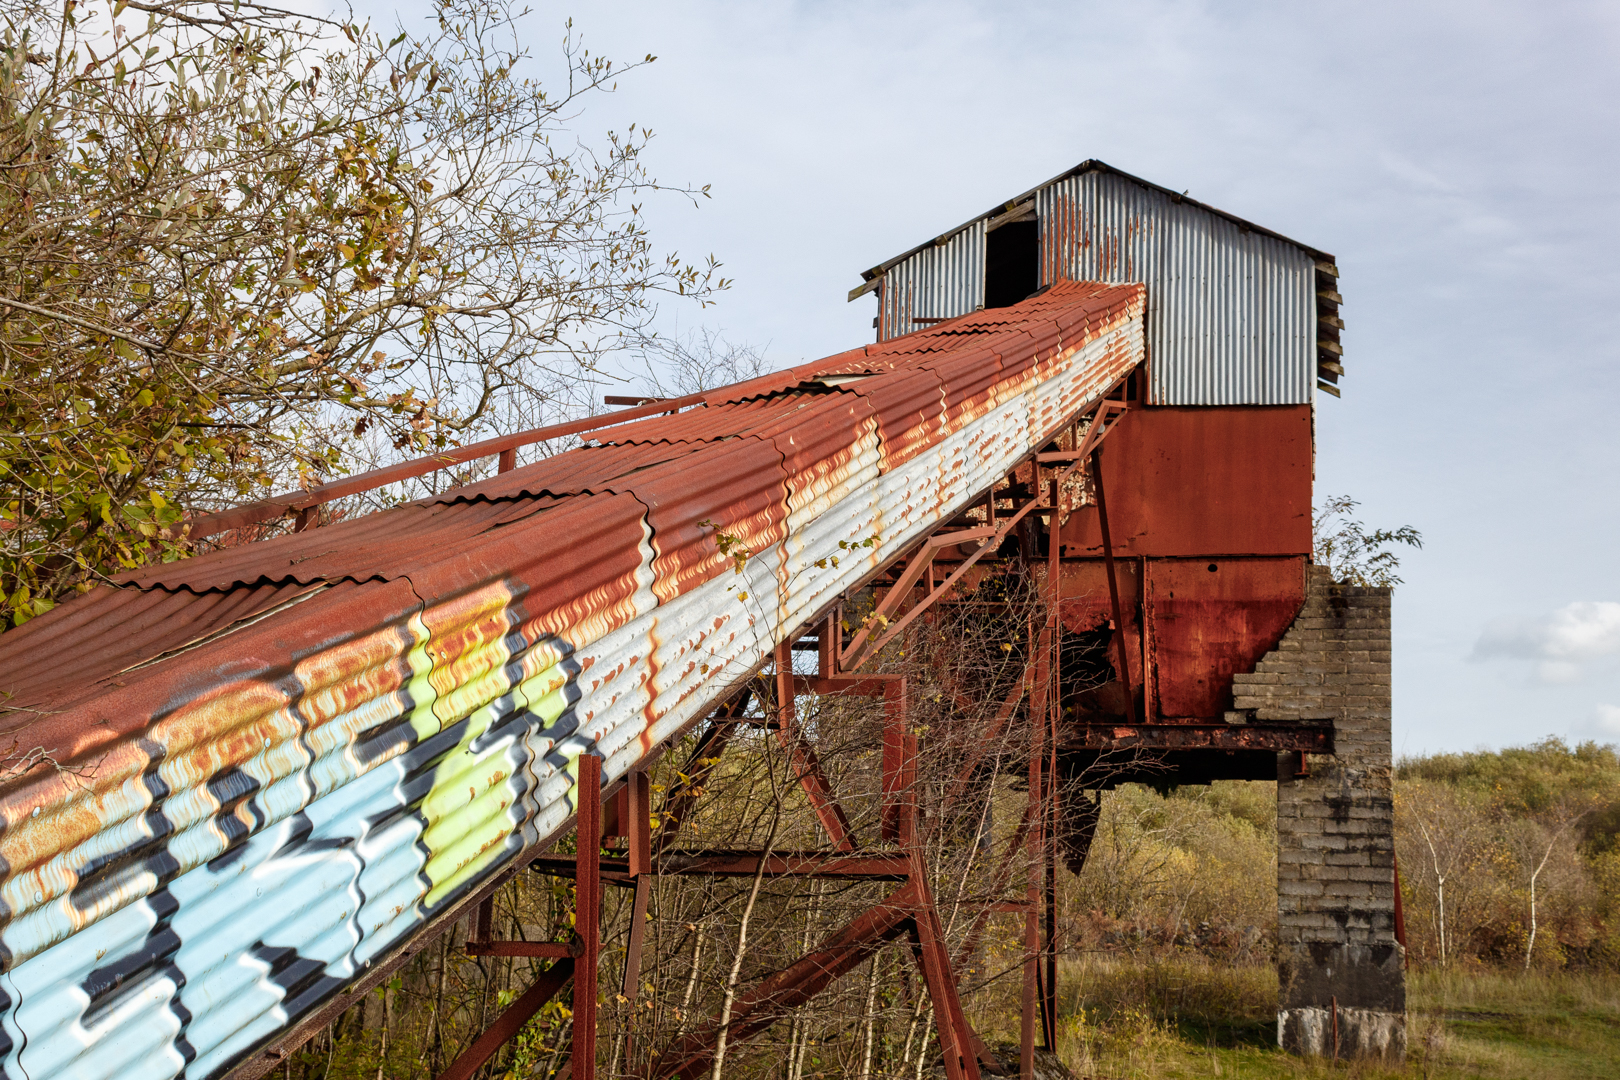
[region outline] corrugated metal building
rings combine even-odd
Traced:
[[[1146,284],[1149,405],[1280,405],[1312,403],[1316,388],[1337,396],[1342,367],[1337,269],[1331,255],[1096,161],[1089,160],[958,227],[864,272],[865,283],[851,292],[850,299],[875,291],[879,297],[878,340],[888,340],[977,310],[1007,306],[1061,279]]]

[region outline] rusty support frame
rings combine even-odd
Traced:
[[[593,757],[580,759],[577,854],[571,868],[561,859],[536,859],[534,869],[575,877],[577,934],[571,943],[490,942],[490,900],[478,906],[473,947],[482,955],[557,957],[557,963],[516,1003],[454,1065],[470,1076],[572,977],[574,985],[572,1076],[577,1080],[594,1077],[601,892],[604,882],[636,888],[622,990],[633,1001],[639,979],[643,930],[651,873],[800,876],[906,881],[901,888],[826,940],[821,947],[763,982],[734,1005],[727,1038],[735,1044],[756,1034],[869,957],[884,943],[904,933],[933,1002],[948,1080],[979,1080],[979,1057],[988,1054],[964,1015],[917,839],[914,787],[917,740],[906,723],[906,681],[898,677],[841,675],[876,656],[1034,510],[1048,509],[1048,624],[1032,636],[1032,659],[999,708],[993,727],[998,734],[1031,690],[1030,807],[997,871],[997,893],[1003,892],[1020,849],[1031,849],[1030,883],[1025,903],[991,902],[983,907],[962,953],[969,956],[990,911],[1023,910],[1027,921],[1021,1074],[1032,1077],[1034,1007],[1039,1006],[1046,1045],[1055,1047],[1055,804],[1059,695],[1057,594],[1062,482],[1088,461],[1127,406],[1104,396],[1077,451],[1032,455],[1036,495],[1006,517],[997,516],[991,489],[986,526],[939,532],[922,540],[864,628],[840,648],[837,608],[828,613],[819,633],[819,678],[805,679],[792,672],[792,638],[775,647],[776,731],[835,850],[831,853],[677,852],[669,847],[746,705],[747,689],[724,708],[694,750],[686,781],[666,798],[663,824],[656,839],[649,830],[650,788],[644,774],[633,774],[615,800],[614,834],[627,838],[625,859],[602,859],[601,761]],[[900,845],[900,853],[855,854],[857,840],[817,757],[796,720],[796,696],[800,691],[865,693],[884,697],[882,839]],[[706,1070],[717,1031],[694,1033],[659,1058],[659,1075],[694,1078]],[[942,582],[932,568],[939,549],[976,541],[980,545]],[[983,757],[981,749],[966,763],[949,798],[955,802]],[[889,622],[926,573],[926,595],[899,618]],[[1050,478],[1047,499],[1040,498],[1042,464],[1072,463]],[[500,450],[500,472],[515,467],[515,447]],[[626,1061],[633,1056],[632,1034],[625,1032]],[[874,622],[883,633],[872,641]]]
[[[944,933],[933,898],[926,881],[926,870],[919,850],[914,846],[911,853],[913,868],[912,884],[916,891],[916,903],[911,928],[914,945],[914,955],[920,968],[934,1008],[947,1080],[979,1080],[977,1037],[968,1022],[960,1003],[956,981],[944,940]]]
[[[658,872],[753,875],[799,875],[861,879],[901,878],[906,884],[828,938],[816,950],[766,979],[734,1003],[726,1029],[727,1042],[734,1045],[760,1032],[870,957],[883,943],[905,933],[932,1000],[947,1080],[980,1080],[977,1055],[983,1048],[962,1010],[939,917],[928,887],[916,830],[914,789],[917,743],[906,722],[906,680],[894,676],[798,680],[791,671],[791,639],[777,646],[778,731],[792,736],[782,742],[796,764],[814,759],[796,724],[795,693],[813,681],[832,691],[882,695],[885,701],[883,809],[884,837],[900,845],[900,851],[855,854],[848,850],[813,852],[661,852]],[[657,1076],[697,1078],[709,1067],[720,1030],[716,1025],[687,1036],[658,1055]],[[826,801],[816,808],[824,826],[838,806],[824,775],[804,769],[799,773],[814,804],[819,796]],[[829,619],[820,653],[823,674],[837,651]]]
[[[935,548],[979,540],[979,546],[941,583],[934,585],[931,574],[928,594],[897,620],[887,624],[881,636],[861,649],[857,648],[865,639],[858,635],[847,648],[838,653],[840,669],[850,671],[857,669],[877,655],[940,597],[945,595],[983,555],[992,550],[1034,510],[1047,509],[1056,512],[1054,504],[1039,498],[1039,483],[1032,485],[1037,494],[997,524],[949,532],[939,532],[927,538],[913,561],[920,576],[924,563],[931,565],[932,554],[925,561],[920,554],[930,545]],[[1105,397],[1098,404],[1078,451],[1034,455],[1033,463],[1037,471],[1043,457],[1073,462],[1051,480],[1056,489],[1089,460],[1081,454],[1093,455],[1129,408],[1127,403]],[[915,582],[915,577],[906,578],[912,568],[909,564],[907,571],[890,591],[879,608],[874,610],[874,616],[896,608]],[[1123,385],[1122,379],[1109,393]],[[991,507],[995,501],[991,487]]]
[[[1029,712],[1029,755],[1027,767],[1028,804],[1025,815],[1030,824],[1025,843],[1031,848],[1025,894],[1023,958],[1020,1008],[1020,1077],[1024,1080],[1034,1079],[1034,1043],[1037,1011],[1044,1006],[1044,996],[1040,991],[1040,913],[1041,895],[1040,868],[1044,843],[1045,819],[1043,793],[1043,777],[1046,753],[1044,743],[1048,702],[1050,645],[1048,634],[1043,630],[1038,636],[1032,624],[1029,635],[1035,669],[1031,708]]]
[[[438,1080],[470,1080],[484,1063],[494,1056],[505,1043],[517,1035],[530,1018],[559,992],[574,974],[576,960],[565,957],[554,964],[534,982],[528,990],[508,1007],[489,1027],[440,1074]]]
[[[1155,750],[1199,749],[1220,750],[1258,750],[1284,752],[1333,753],[1334,741],[1331,723],[1309,721],[1251,722],[1183,723],[1179,722],[1145,723],[1135,725],[1111,724],[1104,727],[1083,727],[1065,736],[1063,747],[1069,749],[1124,750],[1128,749]]]
[[[601,823],[601,757],[584,755],[579,758],[575,892],[575,934],[583,943],[574,978],[571,1080],[594,1080],[597,1037],[597,1003],[601,894],[600,871]]]
[[[1057,1051],[1056,1016],[1057,991],[1056,940],[1057,877],[1055,853],[1061,793],[1057,781],[1057,746],[1061,713],[1061,682],[1060,555],[1059,532],[1062,509],[1062,485],[1055,477],[1051,482],[1049,501],[1052,507],[1048,517],[1048,562],[1046,586],[1046,614],[1050,653],[1047,715],[1037,721],[1044,724],[1047,753],[1042,807],[1046,818],[1042,831],[1043,876],[1043,942],[1044,964],[1041,1008],[1045,1049]]]
[[[911,875],[907,855],[899,852],[775,851],[768,853],[746,850],[665,850],[656,867],[657,875],[751,877],[758,873],[763,859],[765,877],[799,876],[846,880],[869,879],[903,880]],[[650,875],[634,875],[629,872],[627,859],[606,857],[601,860],[601,877],[604,882],[627,887]],[[554,858],[538,858],[532,865],[537,872],[552,876],[569,877],[573,875],[573,860]]]
[[[916,837],[914,788],[916,777],[917,738],[907,723],[906,698],[907,679],[901,678],[885,682],[885,722],[883,730],[881,832],[883,840],[910,849]]]
[[[911,620],[907,617],[890,627],[888,616],[899,608],[924,572],[931,569],[935,557],[942,548],[980,540],[980,553],[991,540],[999,539],[1004,530],[994,525],[935,532],[925,539],[910,560],[899,578],[869,616],[865,625],[856,632],[849,645],[839,653],[840,668],[853,670],[877,653]],[[869,640],[873,624],[888,629],[878,643],[868,650],[862,650]],[[934,590],[932,577],[930,573],[930,595]]]
[[[796,712],[796,688],[792,665],[791,641],[785,641],[776,647],[777,736],[788,754],[798,780],[808,796],[820,822],[834,847],[843,851],[853,851],[857,845],[847,814],[837,799],[813,749],[798,727]]]
[[[1125,639],[1125,628],[1115,566],[1101,470],[1101,447],[1091,451],[1090,469],[1097,498],[1101,536],[1115,628],[1115,639],[1122,683],[1124,688],[1128,721],[1133,725],[1136,721],[1136,707],[1130,674],[1129,653]]]

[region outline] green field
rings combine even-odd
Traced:
[[[1620,978],[1611,976],[1480,973],[1412,973],[1409,979],[1409,1057],[1398,1070],[1348,1062],[1308,1061],[1282,1053],[1275,1046],[1276,976],[1270,967],[1222,968],[1199,961],[1093,962],[1067,963],[1060,974],[1060,1056],[1079,1076],[1091,1078],[1295,1078],[1327,1076],[1452,1078],[1477,1077],[1523,1080],[1620,1077]],[[973,1017],[988,1040],[1003,1041],[1017,1036],[984,1014]]]

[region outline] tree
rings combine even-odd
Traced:
[[[1400,559],[1390,545],[1401,544],[1422,549],[1422,534],[1410,525],[1392,530],[1379,529],[1369,532],[1363,523],[1351,516],[1359,502],[1347,496],[1329,497],[1316,511],[1313,520],[1313,562],[1330,568],[1334,581],[1360,587],[1393,587],[1403,581],[1396,573]]]
[[[747,381],[765,375],[771,369],[761,349],[754,346],[730,342],[722,333],[705,328],[681,336],[645,338],[635,346],[645,372],[637,379],[650,391],[650,396],[677,397],[699,393],[718,387]]]
[[[1529,971],[1532,962],[1538,931],[1538,881],[1564,836],[1578,823],[1596,810],[1593,799],[1589,796],[1566,794],[1549,806],[1537,811],[1530,811],[1509,831],[1510,843],[1526,881],[1528,920],[1524,962],[1524,970]]]
[[[517,42],[517,17],[504,0],[438,0],[427,33],[384,37],[368,26],[300,16],[265,4],[212,5],[193,0],[65,0],[55,9],[34,0],[9,0],[0,50],[0,384],[0,620],[18,624],[118,570],[186,552],[185,515],[347,468],[363,454],[417,453],[553,411],[614,341],[641,333],[660,293],[704,297],[725,286],[712,259],[702,267],[654,254],[635,196],[659,187],[641,162],[651,133],[633,125],[592,148],[567,131],[588,96],[609,91],[624,68],[586,51],[570,27],[562,42],[563,87],[555,94],[522,74],[533,61]]]
[[[1489,856],[1491,847],[1489,835],[1493,827],[1483,808],[1463,793],[1442,785],[1419,780],[1408,780],[1396,789],[1396,807],[1398,816],[1416,827],[1419,843],[1412,844],[1422,855],[1421,861],[1408,863],[1409,868],[1416,869],[1419,883],[1432,876],[1435,900],[1435,920],[1439,964],[1445,967],[1455,949],[1451,947],[1446,888],[1455,880],[1476,870]]]

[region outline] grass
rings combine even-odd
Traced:
[[[1364,1080],[1481,1078],[1525,1080],[1620,1077],[1620,975],[1412,972],[1409,977],[1408,1058],[1403,1068],[1306,1060],[1283,1053],[1275,1047],[1276,975],[1269,967],[1219,967],[1199,960],[1139,961],[1088,960],[1065,964],[1059,978],[1059,1054],[1082,1078],[1227,1078],[1264,1080],[1342,1076]],[[1016,1032],[993,1020],[1013,1015],[1003,1004],[972,1017],[987,1038],[1016,1039]]]

